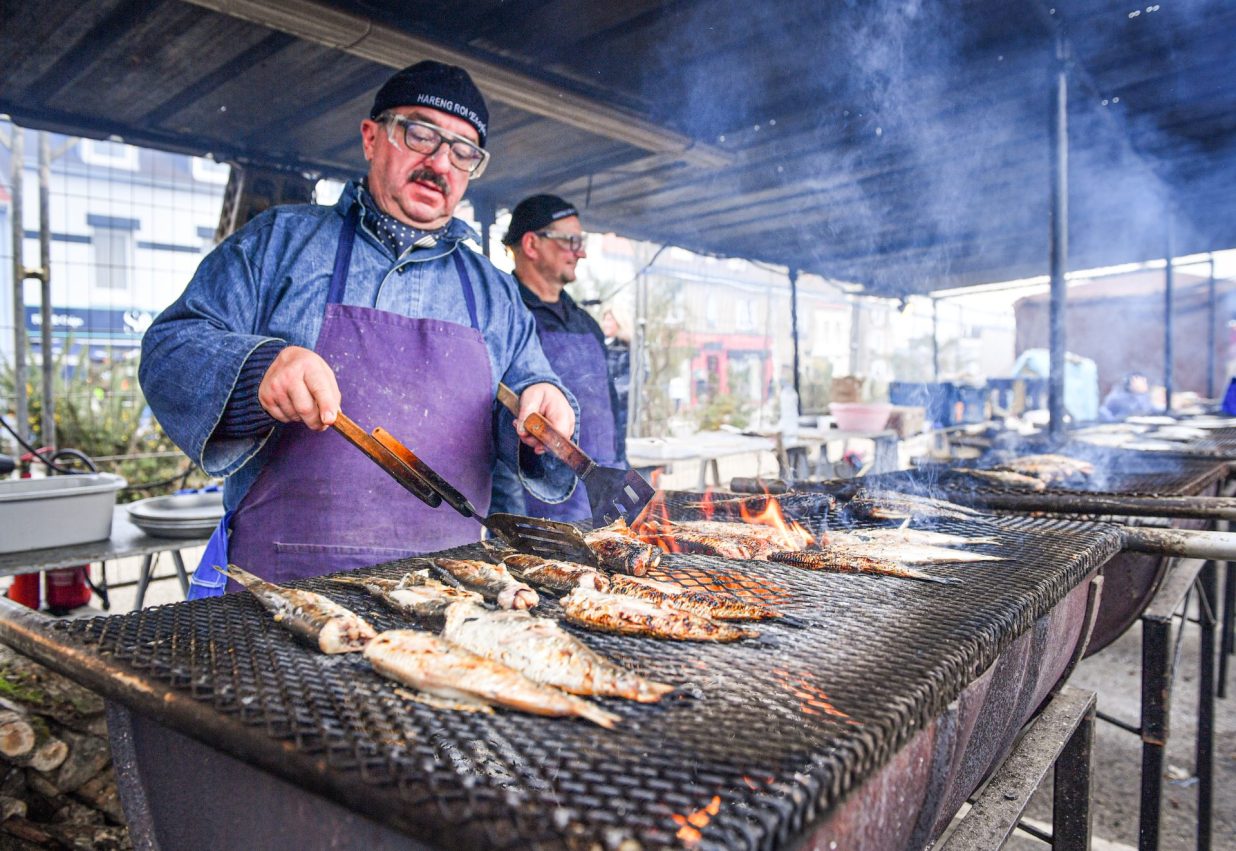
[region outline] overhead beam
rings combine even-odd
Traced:
[[[465,66],[486,95],[512,107],[658,154],[671,154],[692,165],[713,170],[732,163],[732,156],[725,151],[653,123],[636,114],[554,86],[543,81],[470,54],[331,7],[314,0],[184,0],[195,5],[279,31],[393,68],[403,68],[412,56]]]

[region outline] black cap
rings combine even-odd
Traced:
[[[558,220],[579,214],[576,207],[558,196],[546,194],[540,194],[526,198],[517,205],[512,212],[509,228],[503,240],[503,245],[512,246],[520,242],[524,234],[538,231]]]
[[[463,68],[429,60],[425,60],[401,70],[388,79],[377,92],[370,114],[371,120],[396,107],[425,106],[460,117],[476,128],[481,148],[485,146],[487,134],[488,112],[483,96],[467,72]]]

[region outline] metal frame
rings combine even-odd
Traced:
[[[1012,752],[990,779],[965,816],[939,848],[943,851],[985,851],[1000,847],[1020,824],[1020,817],[1031,797],[1049,770],[1054,767],[1053,828],[1050,840],[1054,848],[1081,851],[1090,847],[1092,774],[1091,768],[1097,693],[1066,686],[1059,691],[1027,728]]]
[[[1191,559],[1174,559],[1154,599],[1142,614],[1142,669],[1140,726],[1136,727],[1101,713],[1097,717],[1140,736],[1143,741],[1139,822],[1139,849],[1155,849],[1159,847],[1164,756],[1169,733],[1170,701],[1175,671],[1178,666],[1184,623],[1193,589],[1198,591],[1201,638],[1199,657],[1200,669],[1195,769],[1198,779],[1198,809],[1197,848],[1203,851],[1211,847],[1211,817],[1213,797],[1213,773],[1215,618],[1210,602],[1215,596],[1215,561]],[[1173,643],[1172,628],[1178,616],[1182,626]]]

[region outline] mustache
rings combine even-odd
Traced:
[[[445,179],[439,174],[428,169],[421,168],[413,171],[408,175],[409,182],[426,182],[432,184],[444,195],[449,194],[449,188]]]

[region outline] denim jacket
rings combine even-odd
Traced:
[[[236,509],[267,459],[277,425],[259,438],[221,438],[214,433],[246,359],[262,344],[274,340],[313,349],[320,330],[338,238],[346,212],[355,200],[356,186],[350,182],[334,207],[315,205],[277,206],[259,215],[205,257],[183,294],[157,318],[143,337],[140,383],[152,410],[172,440],[210,475],[228,476],[223,493],[226,508]],[[578,415],[578,405],[551,369],[540,347],[533,319],[521,302],[515,280],[460,243],[477,235],[464,222],[453,218],[436,247],[413,249],[397,259],[363,224],[359,225],[343,302],[419,318],[434,318],[469,326],[470,320],[451,252],[461,251],[473,285],[480,329],[491,360],[490,393],[495,396],[499,379],[518,393],[533,383],[550,382],[562,389]],[[568,498],[576,483],[568,467],[554,461],[520,473],[526,487],[541,500],[557,502]],[[496,436],[499,454],[514,453],[518,442],[513,433]]]

